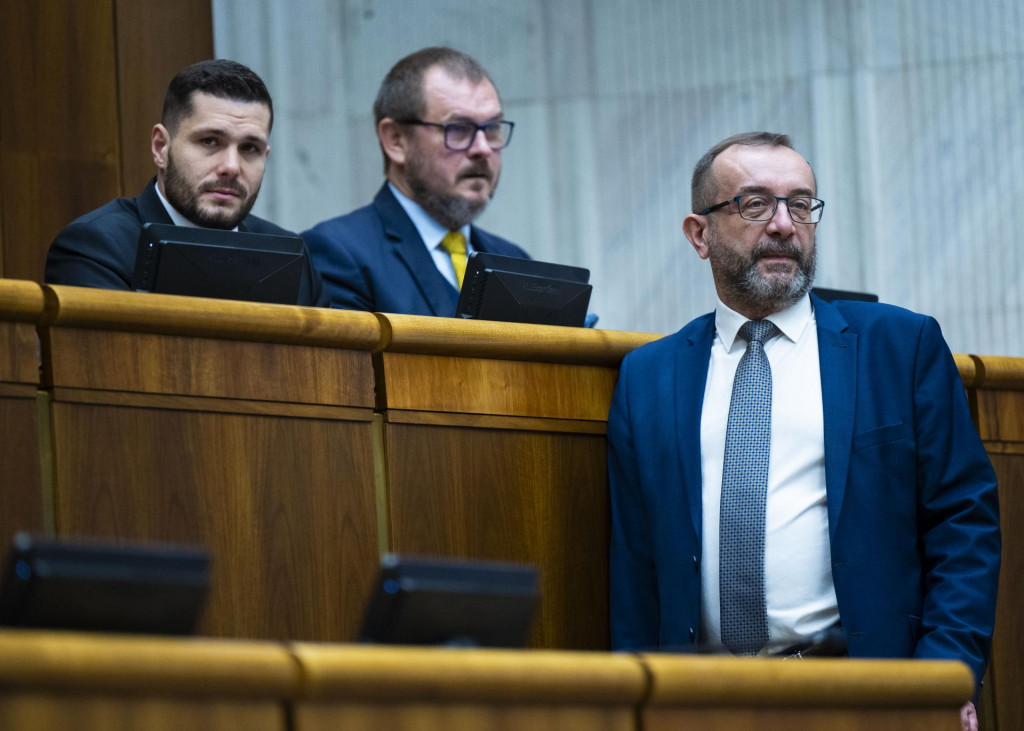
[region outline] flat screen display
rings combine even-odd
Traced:
[[[137,291],[283,304],[297,304],[305,263],[305,253],[301,239],[293,236],[283,236],[147,223],[140,234],[132,287]]]

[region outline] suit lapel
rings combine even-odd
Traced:
[[[856,371],[857,355],[857,335],[850,330],[845,320],[835,307],[812,295],[817,324],[824,425],[825,470],[830,539],[834,539],[844,497],[850,461],[857,385]]]
[[[374,204],[384,228],[385,235],[392,246],[395,255],[408,270],[424,299],[435,316],[454,316],[459,292],[452,287],[438,270],[415,226],[385,183],[375,199]]]
[[[702,481],[700,427],[702,406],[709,364],[710,352],[714,331],[714,312],[697,319],[684,332],[676,356],[675,389],[674,397],[678,456],[682,486],[685,491],[695,534],[699,542],[702,532]],[[678,485],[665,485],[666,489],[677,489]]]

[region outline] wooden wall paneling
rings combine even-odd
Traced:
[[[993,356],[971,356],[976,372],[969,392],[975,405],[978,428],[997,474],[1002,535],[1002,561],[992,654],[983,704],[978,710],[983,729],[1024,729],[1024,697],[1019,690],[1024,687],[1024,623],[1021,619],[1021,609],[1024,605],[1024,588],[1019,579],[1024,570],[1024,415],[1024,359]]]
[[[352,640],[378,567],[378,548],[372,415],[373,379],[370,349],[377,340],[377,320],[370,314],[47,286],[46,315],[41,329],[47,386],[51,390],[57,531],[63,535],[83,533],[114,538],[202,542],[214,552],[213,586],[202,632],[211,635],[269,639]]]
[[[384,412],[390,547],[395,552],[529,562],[541,567],[543,598],[530,644],[535,647],[567,649],[608,649],[608,511],[605,424],[619,361],[626,352],[655,336],[516,324],[379,314],[382,332],[377,361],[377,408]]]
[[[1024,574],[1024,444],[1017,444],[1015,453],[990,454],[999,481],[1000,513],[1003,547],[995,632],[989,671],[994,708],[981,708],[982,713],[993,715],[998,729],[1013,729],[1024,728],[1024,697],[1021,692],[1024,687],[1024,623],[1021,619],[1021,611],[1024,606],[1024,585],[1020,579]]]
[[[3,488],[3,498],[0,502],[0,556],[4,553],[10,536],[20,530],[42,532],[46,526],[43,490],[37,397],[40,363],[35,323],[41,316],[43,309],[43,292],[34,282],[0,279],[0,484]]]
[[[2,98],[0,102],[0,145],[3,164],[0,168],[0,199],[4,214],[2,276],[41,281],[46,251],[54,236],[73,218],[117,196],[121,190],[116,58],[112,0],[12,0],[0,4]]]
[[[553,431],[535,423],[543,420],[507,419],[499,429],[484,422],[452,419],[447,426],[388,422],[385,427],[391,550],[402,553],[527,562],[540,567],[542,599],[530,643],[533,647],[604,650],[609,646],[607,605],[609,521],[604,430],[600,424],[574,424],[575,430]]]
[[[118,100],[120,123],[122,195],[134,198],[155,173],[150,147],[151,129],[160,119],[165,91],[174,75],[192,63],[214,57],[211,0],[114,0],[117,54]]]
[[[291,410],[284,416],[54,402],[53,410],[58,532],[63,535],[85,535],[124,539],[202,543],[214,556],[211,589],[200,633],[215,636],[267,639],[353,640],[376,573],[378,550],[370,420],[303,418]]]

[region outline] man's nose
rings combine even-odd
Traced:
[[[776,210],[772,218],[768,221],[767,230],[770,234],[776,234],[784,238],[789,238],[795,231],[795,226],[788,207],[788,201],[780,200],[777,204]]]
[[[472,141],[467,153],[470,157],[482,157],[490,155],[494,152],[486,139],[486,135],[482,129],[477,129],[474,134]]]
[[[218,161],[217,172],[222,177],[234,176],[238,174],[240,167],[240,155],[238,149],[232,146],[228,146],[223,149]]]

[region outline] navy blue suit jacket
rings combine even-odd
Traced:
[[[453,317],[460,294],[439,271],[412,221],[385,182],[372,204],[345,215],[322,222],[302,235],[324,280],[333,307],[376,312]],[[471,230],[471,243],[474,250],[521,258],[529,258],[528,254],[516,245],[474,226]]]
[[[59,233],[51,245],[46,262],[45,283],[61,284],[119,290],[131,290],[139,237],[144,223],[174,224],[156,193],[155,177],[136,198],[119,198],[75,220]],[[296,305],[327,306],[328,300],[320,276],[315,270],[307,250],[305,268]],[[250,214],[237,227],[244,232],[292,236],[296,234]]]
[[[988,657],[994,620],[1001,546],[995,476],[971,418],[962,383],[935,319],[890,306],[859,302],[827,303],[812,295],[817,324],[823,405],[827,507],[834,584],[850,657],[959,659],[969,665],[980,683]],[[699,642],[702,509],[700,420],[714,328],[713,313],[694,320],[677,333],[636,350],[623,360],[608,423],[610,485],[612,502],[611,581],[612,644],[617,649],[690,646]]]

